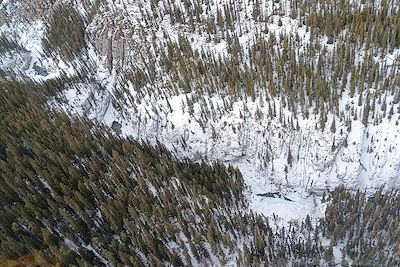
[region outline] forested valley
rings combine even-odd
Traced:
[[[400,49],[400,2],[396,0],[307,0],[149,0],[3,0],[0,4],[0,266],[366,266],[400,266]]]

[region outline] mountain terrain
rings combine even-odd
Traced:
[[[2,84],[3,134],[0,145],[1,173],[7,217],[2,224],[1,247],[16,247],[0,257],[17,262],[25,259],[61,265],[65,255],[76,265],[237,265],[286,265],[373,264],[398,265],[398,190],[400,186],[400,82],[400,3],[396,0],[366,1],[359,0],[309,1],[283,0],[227,0],[145,1],[137,0],[15,1],[3,0],[0,6],[0,80]],[[34,200],[25,198],[26,186],[34,183]],[[37,216],[31,212],[36,204],[47,208]],[[128,228],[139,217],[138,229]],[[183,224],[196,225],[200,228],[184,229]],[[44,239],[44,234],[53,236],[49,245]],[[166,236],[161,235],[160,225],[165,228]],[[163,220],[154,222],[160,212]],[[136,237],[141,231],[146,239]],[[90,229],[94,232],[83,236]]]

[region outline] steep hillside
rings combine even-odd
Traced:
[[[178,0],[38,0],[3,0],[0,4],[0,165],[0,261],[10,266],[34,264],[40,265],[151,266],[196,266],[215,265],[260,266],[378,265],[395,266],[400,264],[399,228],[400,144],[400,2],[396,0],[320,0],[308,1],[286,0]]]
[[[397,140],[399,133],[399,26],[399,3],[382,1],[378,4],[355,1],[318,1],[306,3],[283,1],[180,1],[172,3],[165,1],[84,1],[77,6],[60,4],[68,1],[49,2],[43,20],[33,14],[27,22],[12,14],[24,13],[32,3],[21,1],[21,5],[7,1],[1,3],[6,22],[1,28],[3,35],[3,70],[45,81],[54,77],[79,76],[58,97],[67,100],[60,106],[70,112],[98,120],[110,125],[115,121],[122,124],[122,134],[153,141],[159,140],[178,155],[198,159],[219,160],[258,170],[261,175],[254,182],[258,188],[263,185],[281,185],[287,187],[314,189],[332,188],[341,183],[353,188],[376,188],[385,183],[392,187],[399,187],[400,151]]]
[[[138,266],[194,266],[235,264],[245,266],[262,264],[271,265],[285,265],[291,263],[312,264],[320,261],[323,250],[319,236],[306,253],[293,248],[303,249],[305,234],[316,229],[311,226],[306,230],[298,225],[292,225],[293,233],[281,234],[270,226],[268,219],[250,212],[245,199],[243,178],[237,169],[216,163],[212,165],[195,163],[188,159],[178,160],[160,145],[154,147],[129,139],[123,139],[113,136],[108,128],[93,125],[90,121],[82,120],[49,110],[44,101],[49,92],[43,87],[28,83],[0,82],[0,154],[0,214],[0,258],[6,266],[58,265],[63,266],[115,266],[119,265]]]
[[[290,222],[283,227],[275,215],[270,219],[252,212],[248,206],[243,179],[240,170],[217,163],[209,165],[204,162],[196,163],[188,159],[177,159],[160,144],[153,147],[145,143],[115,136],[106,126],[51,110],[45,101],[60,90],[55,82],[38,85],[32,82],[2,81],[0,85],[0,177],[0,260],[4,266],[119,266],[280,266],[373,265],[397,266],[400,262],[399,226],[400,197],[398,192],[384,192],[382,187],[371,197],[361,192],[349,192],[342,186],[320,200],[326,206],[326,216],[318,220],[308,216],[303,220]]]

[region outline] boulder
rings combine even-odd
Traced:
[[[116,132],[117,134],[121,134],[122,132],[122,124],[118,123],[120,122],[114,121],[113,120],[112,126],[111,126],[115,133]]]

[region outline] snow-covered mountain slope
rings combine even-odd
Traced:
[[[14,11],[31,4],[24,2],[3,1],[1,5],[3,20],[0,31],[6,37],[21,46],[21,50],[10,49],[2,53],[0,67],[8,74],[14,72],[20,77],[25,76],[38,80],[48,80],[55,77],[74,76],[87,66],[91,66],[85,73],[90,79],[67,84],[64,91],[53,100],[53,105],[70,113],[88,117],[110,126],[121,124],[121,135],[163,143],[179,156],[211,161],[218,160],[239,167],[253,193],[278,190],[285,191],[300,191],[302,195],[336,187],[342,183],[350,188],[373,189],[383,185],[393,188],[400,188],[399,100],[400,96],[398,59],[400,52],[398,47],[383,49],[357,41],[348,41],[346,29],[333,34],[302,21],[301,12],[291,1],[245,1],[177,1],[173,3],[160,1],[78,1],[77,9],[85,19],[86,44],[81,56],[69,61],[57,54],[49,55],[44,51],[42,39],[46,37],[46,21],[37,16],[27,22],[12,16]],[[246,75],[251,68],[256,72],[265,64],[272,74],[264,71],[266,81]],[[291,88],[300,81],[304,81],[304,100],[301,95],[292,96]],[[374,80],[364,86],[359,77],[366,65],[374,67],[364,80]],[[340,53],[346,54],[345,72],[334,63]],[[56,1],[49,4],[49,10],[57,12],[57,7],[69,1]],[[337,86],[328,96],[317,91]],[[362,3],[359,10],[373,8]],[[224,67],[232,76],[220,74]],[[231,83],[239,92],[230,93]],[[256,210],[260,199],[253,196]],[[295,72],[301,78],[291,81]],[[309,71],[314,70],[323,74],[317,76]],[[172,63],[165,63],[166,58],[172,58]],[[336,94],[337,102],[329,102]],[[331,67],[324,69],[319,66],[324,64]],[[350,1],[357,7],[358,1]],[[263,55],[262,48],[269,50]],[[382,88],[385,83],[390,89]],[[357,93],[351,93],[353,87]]]
[[[380,124],[364,127],[360,121],[353,121],[351,132],[347,132],[345,122],[336,121],[337,133],[332,133],[328,126],[323,132],[315,128],[319,118],[298,119],[299,128],[291,127],[290,122],[281,123],[278,118],[274,120],[260,117],[259,113],[264,114],[268,113],[268,105],[260,106],[261,99],[232,102],[232,111],[222,113],[224,99],[219,97],[207,97],[204,102],[189,104],[192,94],[183,94],[166,99],[153,99],[147,97],[134,109],[127,111],[129,117],[123,117],[109,104],[110,98],[98,95],[96,108],[92,108],[89,114],[111,126],[114,121],[122,123],[122,133],[140,139],[148,139],[166,144],[168,148],[180,155],[198,159],[204,158],[211,161],[215,160],[246,166],[255,178],[254,181],[261,190],[266,186],[272,184],[295,188],[302,187],[312,189],[332,188],[342,183],[353,188],[376,188],[385,183],[392,187],[399,187],[400,148],[397,140],[400,134],[400,128],[396,126],[396,119],[384,119]],[[84,111],[79,112],[80,108],[90,102],[89,91],[80,93],[71,89],[67,91],[67,110],[75,110],[80,115],[85,115]],[[202,118],[202,110],[207,109],[215,113],[215,119],[203,123]],[[271,100],[270,105],[275,105],[279,111],[279,100]],[[288,165],[289,149],[292,159],[292,166]],[[107,110],[100,110],[99,107],[107,107]],[[331,125],[332,117],[327,121]],[[349,98],[347,102],[355,101]],[[213,104],[214,111],[210,110]]]

